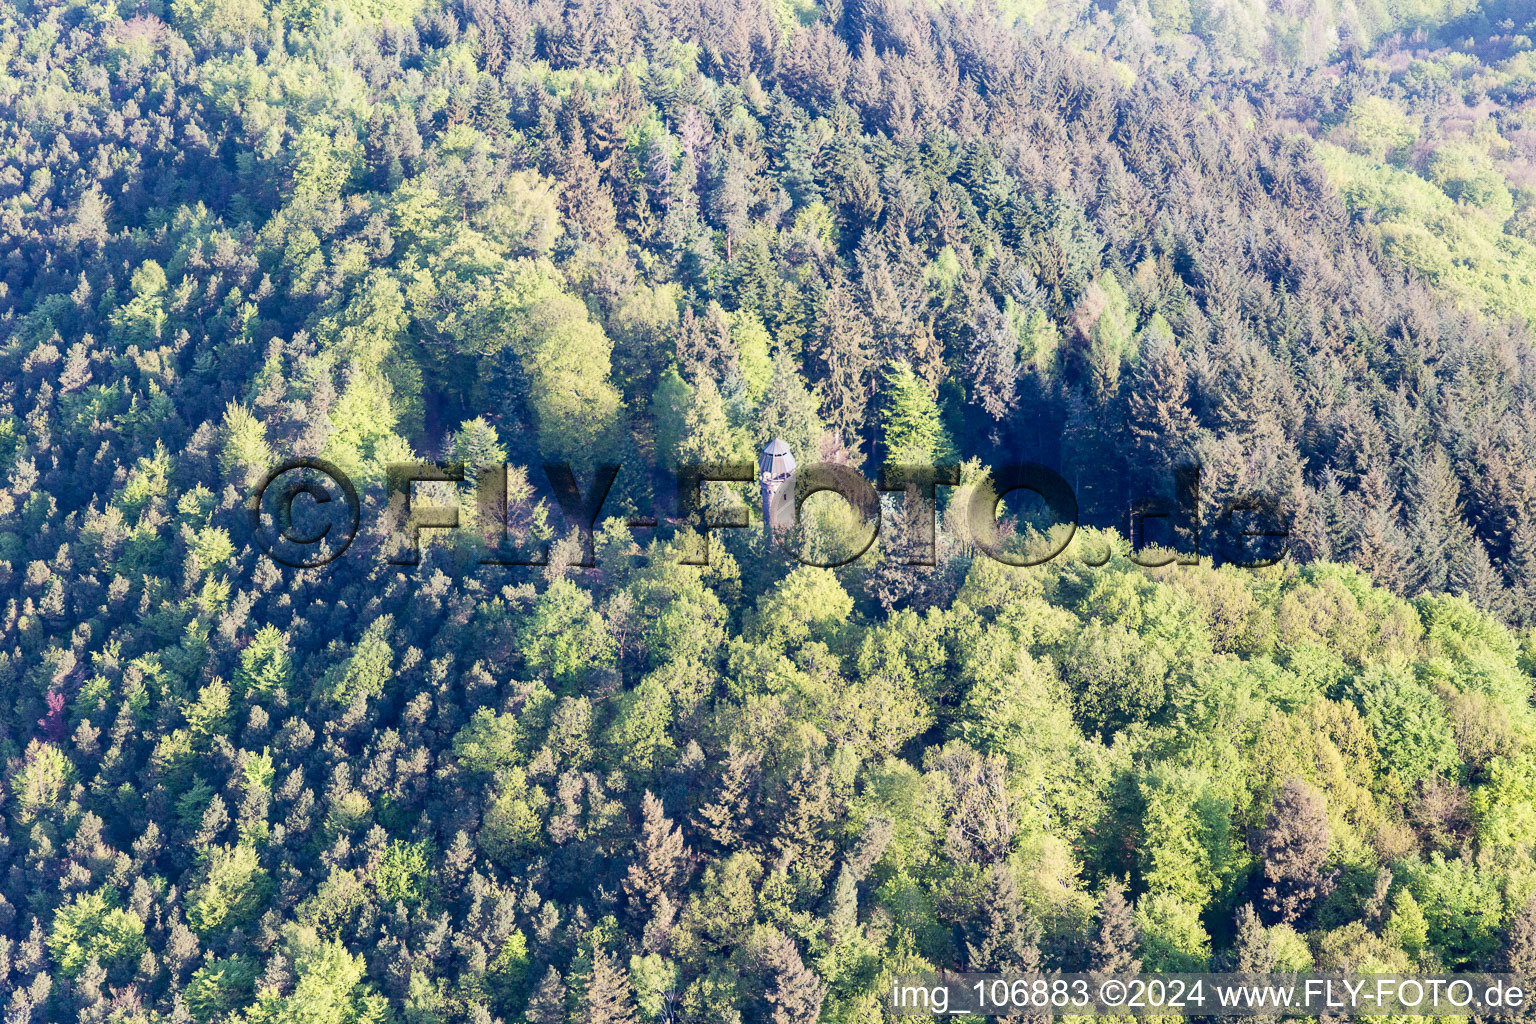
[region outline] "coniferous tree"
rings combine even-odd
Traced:
[[[1251,904],[1246,904],[1238,910],[1236,932],[1230,962],[1231,971],[1262,974],[1274,971],[1277,964],[1277,958],[1272,941]]]
[[[602,948],[596,948],[593,952],[591,974],[582,997],[582,1019],[590,1024],[635,1024],[636,1019],[628,972]]]
[[[1489,557],[1487,549],[1481,541],[1474,537],[1467,540],[1467,551],[1453,560],[1448,581],[1450,591],[1466,596],[1479,607],[1491,613],[1500,620],[1507,621],[1513,616],[1513,606],[1502,580]]]
[[[1285,922],[1295,921],[1307,913],[1314,901],[1332,890],[1332,876],[1323,870],[1330,843],[1330,832],[1322,798],[1312,787],[1297,779],[1290,779],[1276,793],[1261,834],[1258,852],[1263,861],[1264,890],[1263,897],[1269,910]]]
[[[832,798],[826,765],[814,764],[808,756],[803,757],[784,782],[775,802],[773,847],[781,865],[785,867],[798,862],[803,869],[820,874],[825,873],[830,852],[830,845],[824,832],[826,824],[832,815]]]
[[[1013,973],[1031,973],[1039,969],[1038,928],[1025,910],[1016,880],[1006,865],[994,864],[981,876],[976,905],[963,929],[967,962],[971,971]]]
[[[1517,620],[1527,625],[1536,620],[1536,517],[1523,513],[1518,519],[1512,534],[1509,571],[1506,575],[1511,593],[1512,613]]]
[[[685,875],[688,852],[682,833],[666,815],[661,803],[650,791],[646,791],[642,804],[641,832],[624,884],[624,890],[642,913],[653,913],[663,899],[674,896]]]
[[[1443,452],[1437,448],[1427,454],[1420,452],[1409,462],[1406,472],[1407,498],[1405,505],[1408,520],[1407,539],[1411,546],[1414,572],[1411,586],[1419,590],[1444,591],[1448,587],[1451,569],[1470,553],[1470,539],[1461,518],[1458,483]]]
[[[530,999],[525,1014],[531,1024],[564,1024],[567,1020],[566,1004],[567,990],[558,970],[552,964],[547,969]]]
[[[1143,336],[1141,357],[1130,381],[1127,404],[1127,422],[1142,464],[1159,476],[1170,466],[1180,463],[1195,446],[1197,423],[1188,406],[1188,369],[1171,337],[1150,329]]]
[[[906,363],[896,363],[888,369],[885,377],[886,405],[882,418],[882,438],[885,461],[892,464],[905,464],[921,466],[936,466],[944,463],[953,456],[953,448],[941,422],[939,411],[932,394]]]
[[[1497,966],[1500,970],[1526,978],[1536,977],[1536,897],[1526,901],[1512,917],[1506,927],[1502,953]]]
[[[1398,524],[1396,503],[1392,500],[1390,486],[1380,468],[1372,465],[1363,478],[1358,498],[1350,503],[1349,520],[1349,535],[1352,540],[1349,551],[1351,558],[1374,577],[1393,589],[1402,589],[1408,586],[1412,572],[1408,540]]]
[[[1008,328],[994,301],[988,296],[981,295],[974,303],[969,330],[969,342],[964,370],[971,383],[973,398],[992,420],[1001,420],[1011,412],[1016,397],[1018,340]]]
[[[1133,910],[1124,895],[1124,888],[1118,879],[1110,878],[1106,883],[1100,902],[1096,932],[1091,953],[1091,963],[1094,970],[1114,974],[1135,974],[1141,970],[1141,961],[1139,957],[1140,937]]]
[[[826,984],[812,971],[806,967],[793,940],[778,930],[770,927],[763,930],[755,945],[755,966],[763,992],[763,1000],[767,1013],[764,1019],[770,1024],[813,1024],[819,1017],[826,994]]]
[[[867,319],[844,284],[838,281],[828,290],[822,304],[811,352],[820,368],[817,390],[820,395],[825,421],[840,433],[846,447],[857,451],[865,422],[867,405],[872,389],[873,341]]]
[[[755,778],[761,754],[741,745],[733,737],[726,751],[717,795],[699,809],[697,826],[708,839],[722,849],[731,850],[739,846],[754,827],[753,802],[756,787]]]

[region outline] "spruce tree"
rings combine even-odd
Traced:
[[[1272,940],[1251,904],[1245,904],[1237,913],[1236,930],[1232,947],[1227,957],[1227,967],[1232,972],[1257,975],[1271,973],[1276,970],[1278,961]],[[1279,1017],[1271,1014],[1255,1014],[1250,1018],[1257,1024],[1273,1024]]]
[[[662,899],[674,894],[685,877],[688,851],[683,841],[682,831],[666,816],[660,800],[647,790],[642,801],[642,826],[634,854],[623,885],[633,904],[646,913],[652,912]]]
[[[1041,961],[1037,942],[1039,930],[1026,911],[1012,871],[1004,864],[994,864],[983,874],[977,895],[978,902],[964,928],[967,961],[971,971],[1013,973],[1029,973],[1039,970]]]
[[[1094,970],[1109,973],[1133,974],[1140,971],[1141,961],[1138,955],[1141,939],[1132,908],[1126,899],[1124,886],[1118,879],[1111,877],[1106,883],[1099,910],[1097,930],[1091,954],[1091,962]]]
[[[810,346],[819,371],[816,389],[821,399],[824,420],[841,434],[844,443],[851,451],[859,448],[866,417],[866,406],[874,390],[872,376],[874,343],[868,319],[855,301],[851,292],[839,279],[826,291]]]
[[[886,407],[882,419],[882,434],[884,461],[888,463],[930,466],[943,464],[954,455],[952,446],[945,432],[933,394],[906,362],[898,362],[889,367],[885,376]]]
[[[1285,922],[1292,922],[1306,914],[1314,901],[1332,889],[1332,875],[1323,871],[1330,844],[1329,826],[1322,797],[1309,784],[1293,778],[1284,784],[1275,796],[1260,838],[1259,853],[1263,861],[1264,899],[1269,911]]]
[[[635,1024],[636,1018],[628,972],[605,950],[599,947],[593,950],[591,974],[583,994],[582,1007],[584,1024]]]
[[[567,1018],[566,1008],[567,990],[558,970],[551,964],[531,997],[525,1012],[525,1016],[531,1024],[566,1024]]]
[[[1148,330],[1143,336],[1141,359],[1131,379],[1127,403],[1127,422],[1140,462],[1156,475],[1183,460],[1193,449],[1198,422],[1189,408],[1188,369],[1173,340],[1160,332]]]
[[[1536,978],[1536,896],[1526,901],[1510,920],[1505,929],[1503,947],[1497,965],[1498,969],[1528,979]]]
[[[1271,939],[1251,904],[1246,904],[1238,911],[1236,932],[1230,957],[1230,966],[1233,971],[1247,973],[1267,973],[1276,969],[1277,957]]]
[[[1515,620],[1526,626],[1536,623],[1536,515],[1521,512],[1512,533],[1510,560],[1505,573],[1511,594],[1512,614]]]
[[[992,299],[985,295],[979,295],[972,310],[964,371],[970,385],[971,398],[993,421],[1000,421],[1012,412],[1015,400],[1018,371],[1017,362],[1019,343]]]
[[[762,988],[768,1024],[813,1024],[818,1019],[826,994],[826,984],[805,965],[793,940],[775,928],[766,928],[756,944],[755,961]]]
[[[756,776],[760,755],[742,746],[733,737],[727,749],[716,796],[699,809],[694,826],[723,851],[732,851],[739,847],[745,836],[751,833],[754,824],[753,803],[756,787]]]

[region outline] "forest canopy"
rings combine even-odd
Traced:
[[[7,1022],[775,1024],[882,1021],[891,977],[916,970],[1536,971],[1536,360],[1536,19],[1517,0],[936,2],[885,0],[42,0],[0,3],[0,991]],[[747,529],[714,533],[707,565],[677,512],[677,468],[751,461],[775,437],[799,460],[875,477],[889,463],[956,466],[938,501],[931,564],[904,496],[883,496],[884,531],[864,555],[836,568],[796,563],[765,535],[755,483],[704,494],[705,513],[743,512]],[[287,459],[324,460],[357,484],[362,534],[340,559],[304,568],[269,558],[245,511],[256,483]],[[1033,569],[1004,566],[964,528],[965,497],[992,469],[1046,465],[1074,489],[1082,525],[1060,556]],[[1249,570],[1217,549],[1188,566],[1130,527],[1137,502],[1174,493],[1182,467],[1199,466],[1202,522],[1248,494],[1268,496],[1290,529],[1285,559]],[[459,506],[458,530],[422,532],[419,564],[389,562],[388,466],[464,463],[465,478],[417,484],[423,504]],[[609,464],[621,466],[586,554],[544,467],[567,465],[582,494]],[[806,501],[795,538],[830,563],[858,526],[833,495]],[[1014,496],[997,522],[998,551],[1038,551],[1040,508]],[[528,566],[481,564],[486,531],[505,533]]]

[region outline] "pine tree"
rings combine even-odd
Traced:
[[[590,244],[599,245],[612,235],[616,227],[617,216],[613,201],[585,144],[583,134],[579,133],[564,142],[558,168],[561,184],[560,205],[569,222],[576,227],[580,238]]]
[[[718,303],[710,302],[704,317],[697,316],[691,307],[685,308],[680,321],[676,347],[678,366],[689,380],[697,383],[707,378],[723,383],[738,372],[736,351],[731,336],[729,319]]]
[[[1091,959],[1094,970],[1113,974],[1135,974],[1141,970],[1141,961],[1137,954],[1141,945],[1140,930],[1136,924],[1133,911],[1124,894],[1124,887],[1119,880],[1111,877],[1106,884],[1100,903],[1097,932],[1095,936]]]
[[[525,1013],[530,1024],[566,1024],[567,1018],[566,1008],[567,990],[558,970],[551,964],[531,997]]]
[[[561,16],[552,33],[547,48],[551,61],[558,67],[581,67],[590,63],[597,49],[600,32],[598,0],[566,0]]]
[[[881,97],[881,60],[875,49],[871,32],[866,28],[862,35],[858,54],[848,89],[848,100],[867,118],[871,118],[879,112]]]
[[[1291,779],[1283,785],[1275,797],[1261,834],[1259,852],[1264,864],[1263,872],[1266,883],[1263,894],[1267,907],[1284,922],[1292,922],[1306,914],[1314,901],[1332,889],[1332,875],[1323,871],[1330,843],[1329,826],[1322,797],[1310,786],[1298,779]]]
[[[766,1019],[771,1024],[813,1024],[818,1019],[826,994],[826,984],[812,971],[806,967],[793,940],[777,929],[769,928],[761,932],[755,950],[755,962],[763,988],[763,998],[769,1013]]]
[[[1460,505],[1459,484],[1442,449],[1437,446],[1427,454],[1418,451],[1409,462],[1405,474],[1405,506],[1408,513],[1407,537],[1411,551],[1413,571],[1409,586],[1412,591],[1445,591],[1448,586],[1451,567],[1469,555],[1470,541]]]
[[[734,738],[729,743],[716,797],[699,809],[695,825],[717,846],[728,851],[738,848],[753,828],[753,800],[756,788],[756,774],[761,755],[740,746]]]
[[[1232,947],[1227,957],[1227,967],[1232,972],[1248,974],[1269,974],[1276,970],[1278,962],[1277,953],[1272,940],[1251,904],[1245,904],[1237,913],[1236,930]],[[1271,1014],[1253,1014],[1251,1018],[1258,1024],[1271,1024],[1280,1018]]]
[[[665,814],[661,801],[647,789],[643,797],[641,833],[623,885],[633,904],[645,913],[652,913],[663,898],[675,895],[685,876],[688,851],[681,832]]]
[[[681,436],[676,447],[677,460],[680,465],[697,465],[727,461],[734,453],[738,443],[732,431],[724,401],[713,379],[707,376],[701,376],[691,396],[683,419]]]
[[[1350,522],[1349,534],[1352,542],[1348,553],[1353,561],[1369,573],[1377,583],[1401,593],[1411,584],[1412,574],[1409,558],[1409,542],[1397,523],[1396,506],[1392,499],[1390,486],[1379,467],[1373,465],[1363,477],[1359,496],[1349,503],[1350,507],[1347,517]]]
[[[784,439],[798,459],[819,454],[824,427],[819,415],[816,401],[807,388],[803,377],[781,345],[774,355],[773,374],[754,424],[756,436],[763,439],[778,437]]]
[[[853,929],[858,923],[858,882],[849,867],[845,865],[839,872],[834,887],[828,919],[828,934],[834,941]]]
[[[753,200],[744,163],[739,153],[732,149],[716,155],[717,171],[713,176],[717,183],[708,195],[708,207],[713,221],[723,227],[726,246],[725,257],[730,260],[735,246],[751,229],[750,217]]]
[[[593,950],[591,974],[584,993],[582,1020],[587,1024],[635,1024],[636,1019],[628,971],[603,949],[598,947]]]
[[[943,342],[936,334],[931,323],[926,320],[919,320],[910,336],[907,350],[910,356],[910,363],[920,379],[930,390],[936,391],[939,386],[950,374]]]

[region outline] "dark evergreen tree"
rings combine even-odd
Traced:
[[[1141,970],[1141,961],[1138,956],[1141,939],[1132,908],[1125,897],[1123,885],[1116,878],[1109,878],[1100,901],[1096,932],[1091,951],[1091,964],[1094,970],[1112,974],[1135,974]]]
[[[765,1013],[762,1019],[769,1024],[813,1024],[819,1017],[826,994],[826,985],[815,973],[806,967],[793,940],[776,929],[767,927],[754,944],[754,966],[761,988]]]
[[[1329,892],[1333,883],[1332,875],[1324,870],[1330,843],[1330,832],[1322,798],[1312,787],[1298,779],[1290,779],[1276,793],[1260,837],[1258,853],[1263,862],[1263,898],[1269,911],[1285,922],[1296,921],[1308,912],[1315,900]]]
[[[590,1024],[635,1024],[636,1019],[628,973],[611,955],[601,948],[593,950],[591,973],[581,1000],[582,1019]]]
[[[525,1015],[531,1024],[564,1024],[567,1020],[567,990],[559,971],[552,965],[548,967],[530,999]]]

